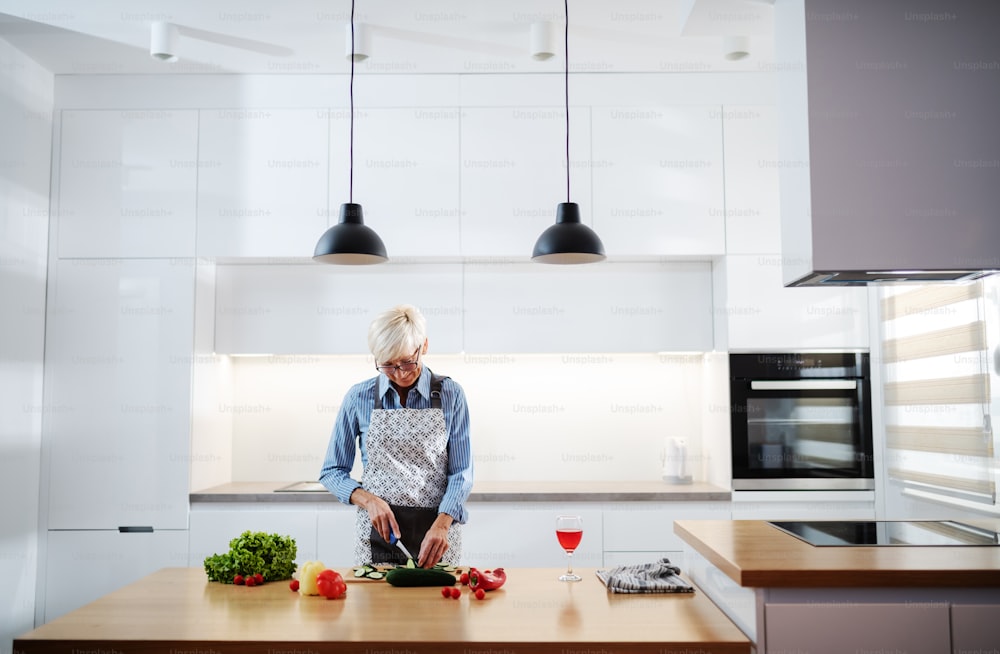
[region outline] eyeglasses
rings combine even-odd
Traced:
[[[388,375],[395,372],[410,372],[416,369],[419,363],[419,356],[420,346],[413,352],[412,358],[415,360],[402,362],[394,365],[389,364],[377,365],[375,366],[378,371]]]

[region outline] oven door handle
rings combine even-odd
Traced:
[[[857,380],[763,380],[758,381],[751,381],[750,386],[751,390],[853,390],[857,389]]]

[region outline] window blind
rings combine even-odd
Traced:
[[[987,300],[996,294],[996,280],[990,277],[973,283],[917,286],[899,285],[881,287],[879,302],[882,337],[881,348],[889,481],[902,484],[905,490],[936,499],[996,507],[996,439],[992,429],[993,385],[991,328],[996,333],[995,303]]]

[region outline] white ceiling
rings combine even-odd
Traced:
[[[249,73],[276,74],[319,74],[347,72],[345,25],[350,22],[350,0],[0,0],[0,36],[55,74]],[[355,21],[369,26],[371,58],[356,66],[356,73],[506,73],[562,71],[564,7],[562,0],[356,0]],[[569,59],[571,72],[664,72],[765,71],[773,58],[770,0],[572,0],[569,4]],[[150,22],[165,21],[179,25],[178,62],[166,63],[149,57]],[[557,56],[543,63],[529,56],[529,29],[533,21],[553,21]],[[737,63],[723,59],[722,37],[726,35],[750,36],[751,56]]]

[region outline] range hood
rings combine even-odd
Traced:
[[[1000,86],[995,80],[1000,44],[989,32],[1000,22],[1000,3],[971,0],[927,0],[916,9],[909,0],[791,0],[775,3],[775,37],[779,119],[779,167],[783,282],[785,286],[855,286],[890,282],[951,283],[973,280],[1000,271],[1000,136],[995,113],[1000,103]]]
[[[964,270],[958,271],[953,270],[933,271],[921,270],[917,271],[814,271],[791,281],[785,286],[861,286],[880,283],[899,283],[903,282],[920,283],[947,282],[960,282],[971,281],[992,274],[997,271]]]

